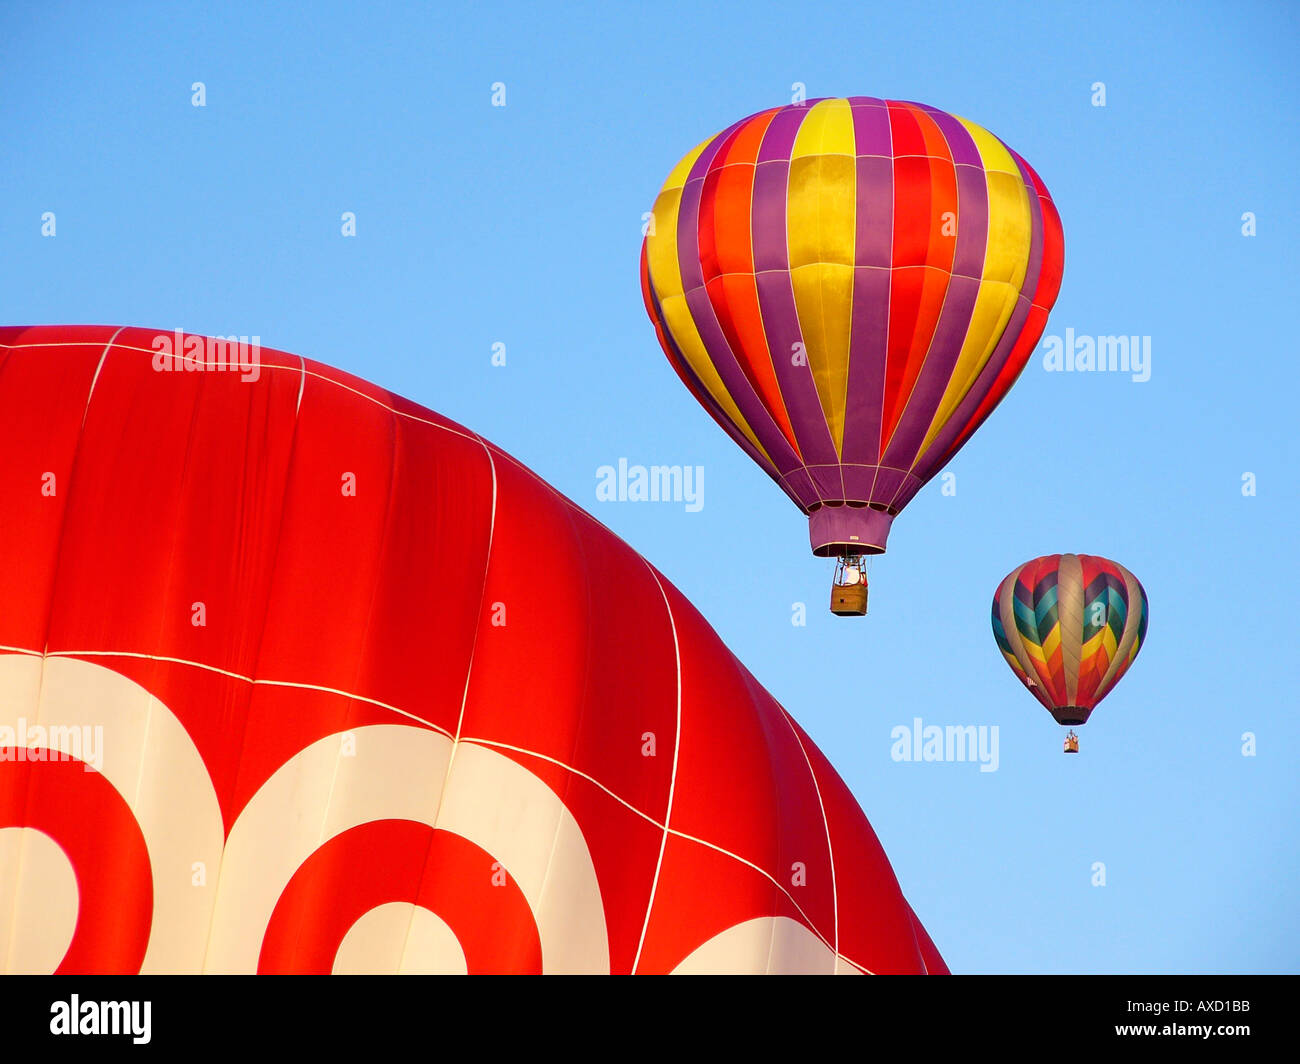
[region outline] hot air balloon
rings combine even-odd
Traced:
[[[1118,563],[1090,555],[1063,554],[1039,557],[1016,568],[1000,583],[992,605],[992,628],[997,644],[1014,673],[1062,726],[1084,725],[1097,705],[1127,672],[1145,641],[1148,619],[1148,603],[1144,589],[1135,576]],[[1078,737],[1071,729],[1064,744],[1066,753],[1078,753]]]
[[[642,557],[525,467],[469,430],[373,384],[296,356],[235,341],[112,327],[0,328],[0,802],[0,970],[78,972],[946,972],[942,959],[907,903],[865,815],[821,751],[732,655],[684,596]],[[518,581],[519,555],[532,559],[526,589]]]
[[[854,96],[773,108],[744,119],[695,148],[671,171],[655,203],[640,257],[644,302],[668,359],[696,400],[809,517],[811,547],[816,556],[849,558],[856,569],[861,556],[883,553],[892,521],[927,481],[939,472],[1005,395],[1024,367],[1043,330],[1060,285],[1064,244],[1058,215],[1041,179],[1021,157],[976,124],[924,105]]]

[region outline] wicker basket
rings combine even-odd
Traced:
[[[830,609],[833,614],[844,616],[862,616],[867,614],[868,587],[864,584],[832,585]]]

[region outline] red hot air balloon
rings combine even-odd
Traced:
[[[697,401],[808,516],[813,554],[843,558],[884,552],[892,520],[961,447],[1017,380],[1042,332],[1063,274],[1063,240],[1059,217],[1040,178],[1024,160],[987,131],[965,120],[919,104],[853,96],[770,109],[740,121],[697,147],[677,164],[658,195],[640,259],[644,301],[667,357]]]
[[[1119,564],[1097,556],[1066,554],[1036,558],[1014,569],[999,585],[992,606],[992,629],[1000,651],[1016,675],[1062,726],[1084,725],[1095,708],[1128,671],[1145,641],[1149,606],[1144,588],[1133,574]],[[1065,744],[1065,753],[1078,753],[1078,738],[1071,730]]]
[[[945,972],[943,961],[906,902],[866,817],[825,757],[661,574],[580,508],[474,432],[367,382],[289,354],[134,328],[0,328],[0,826],[0,970],[69,972]],[[534,560],[525,593],[514,569],[521,551]]]

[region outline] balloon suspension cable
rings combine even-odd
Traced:
[[[837,556],[833,579],[834,584],[841,586],[849,586],[867,583],[868,569],[867,561],[868,556],[846,550]]]

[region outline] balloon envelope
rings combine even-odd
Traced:
[[[1016,568],[1001,583],[993,600],[992,623],[995,640],[1012,670],[1061,725],[1080,725],[1126,673],[1144,644],[1148,619],[1147,596],[1137,578],[1120,564],[1090,555],[1063,554],[1039,557]]]
[[[866,817],[820,751],[659,572],[572,502],[478,435],[375,385],[290,354],[135,328],[0,328],[0,845],[0,966],[20,972],[399,972],[946,971],[907,903]]]
[[[923,105],[855,96],[770,109],[740,121],[689,152],[670,174],[658,196],[642,251],[642,294],[666,356],[695,398],[810,518],[811,544],[816,555],[884,551],[892,519],[967,440],[1014,383],[1037,343],[1057,294],[1064,263],[1060,220],[1042,181],[1023,159],[978,125]]]

